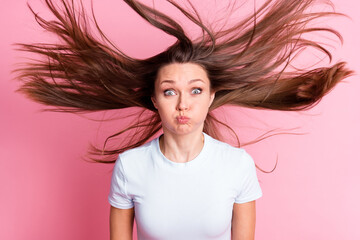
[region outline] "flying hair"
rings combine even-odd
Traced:
[[[312,6],[320,1],[313,0],[268,0],[248,17],[241,17],[234,23],[217,30],[210,24],[204,22],[195,8],[189,0],[190,9],[186,9],[172,0],[166,0],[201,30],[201,36],[193,37],[176,21],[162,12],[135,0],[124,0],[134,11],[151,25],[176,38],[175,42],[164,51],[145,59],[137,59],[126,54],[110,41],[100,28],[92,11],[91,18],[94,23],[92,30],[96,30],[98,38],[90,31],[89,16],[80,0],[77,6],[70,0],[63,0],[57,5],[51,0],[44,0],[47,7],[54,16],[56,20],[47,20],[41,17],[29,6],[39,25],[47,31],[54,34],[60,39],[59,43],[17,44],[19,50],[36,54],[40,59],[25,63],[23,67],[16,69],[18,79],[22,84],[18,90],[34,101],[53,107],[55,111],[80,113],[134,107],[143,109],[138,121],[108,137],[102,149],[92,148],[92,153],[98,154],[95,162],[114,163],[117,154],[144,144],[161,131],[161,120],[151,101],[158,70],[163,66],[173,63],[195,63],[202,67],[208,75],[212,89],[216,94],[204,124],[204,132],[217,139],[222,139],[218,126],[223,126],[233,131],[228,125],[217,120],[211,111],[224,105],[235,105],[249,108],[294,111],[306,110],[314,106],[338,83],[353,73],[345,67],[346,62],[340,62],[330,65],[332,58],[330,51],[322,44],[304,37],[310,33],[325,32],[332,34],[342,41],[342,37],[336,30],[325,27],[315,27],[309,24],[320,18],[343,15],[333,11],[327,12],[310,12]],[[329,66],[304,69],[290,67],[297,55],[309,47],[324,53],[329,59]],[[105,149],[108,140],[119,136],[131,130],[136,130],[132,138],[125,144],[115,149]]]

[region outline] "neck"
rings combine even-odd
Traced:
[[[204,143],[204,135],[200,132],[195,132],[190,134],[182,135],[174,135],[164,132],[164,135],[159,139],[160,149],[165,157],[172,161],[181,163],[188,162],[194,159],[201,151],[203,147]]]

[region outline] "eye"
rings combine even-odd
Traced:
[[[200,88],[196,88],[192,90],[192,94],[200,94],[202,91],[202,89]]]
[[[164,91],[164,95],[167,96],[172,96],[176,95],[175,91],[173,90],[168,89]]]

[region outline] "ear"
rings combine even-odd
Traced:
[[[158,109],[157,103],[155,97],[153,96],[152,95],[151,100],[155,108]]]
[[[213,102],[213,101],[215,97],[215,91],[211,91],[210,95],[210,99],[209,108]]]

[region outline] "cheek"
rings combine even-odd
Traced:
[[[201,106],[202,104],[202,108],[203,108],[207,111],[210,107],[211,103],[212,105],[212,99],[213,101],[211,94],[210,96],[206,96],[202,101]]]
[[[159,114],[161,119],[164,120],[169,118],[172,116],[170,116],[172,112],[171,109],[171,107],[169,103],[165,104],[163,102],[159,101],[155,104],[157,105],[158,114]]]
[[[210,102],[209,101],[205,101],[200,104],[198,104],[196,108],[192,110],[199,116],[199,117],[203,119],[206,118],[207,114],[209,110],[209,106]]]

